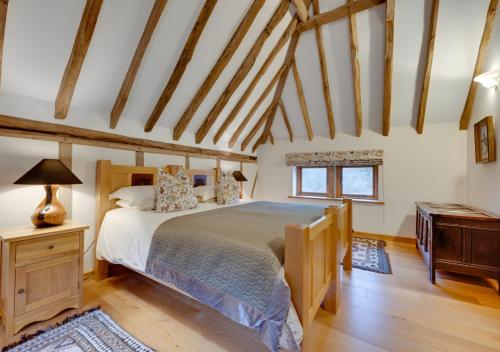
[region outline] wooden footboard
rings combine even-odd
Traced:
[[[285,272],[287,280],[291,288],[292,299],[303,327],[304,333],[302,344],[302,351],[311,351],[310,340],[310,325],[322,303],[325,310],[335,314],[340,302],[340,266],[342,261],[344,270],[350,270],[352,259],[352,201],[345,199],[342,205],[326,208],[324,217],[307,226],[299,225],[290,225],[286,226],[285,251]]]

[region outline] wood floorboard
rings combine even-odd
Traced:
[[[438,272],[436,285],[430,285],[425,265],[414,245],[388,241],[386,249],[390,256],[393,275],[384,275],[355,269],[351,272],[344,273],[341,308],[336,316],[320,310],[313,324],[313,351],[385,352],[389,351],[420,352],[447,351],[500,351],[500,297],[495,293],[497,282],[454,274]],[[231,351],[255,352],[266,351],[255,332],[240,326],[199,304],[177,293],[134,273],[130,273],[98,283],[90,279],[85,282],[85,309],[98,305],[131,334],[158,351],[172,352]],[[21,334],[32,333],[75,313],[72,309],[47,322],[35,324],[23,330]],[[4,344],[15,341],[19,336],[6,340],[1,331],[0,340]]]

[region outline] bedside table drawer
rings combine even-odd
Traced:
[[[45,239],[42,238],[32,242],[22,243],[17,244],[15,258],[16,263],[34,259],[38,259],[56,254],[58,254],[78,250],[80,245],[79,234],[75,233],[75,234],[66,235],[58,237],[53,237]]]

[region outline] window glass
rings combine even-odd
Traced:
[[[302,172],[301,176],[302,180],[302,192],[307,193],[323,193],[323,194],[327,193],[327,168],[301,168]]]
[[[373,167],[342,167],[342,193],[348,195],[355,195],[372,196],[374,193],[373,174],[374,170]]]

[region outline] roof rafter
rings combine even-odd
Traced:
[[[183,50],[169,79],[148,120],[145,125],[144,130],[146,132],[151,132],[156,124],[165,108],[168,104],[178,85],[188,65],[191,60],[199,40],[217,2],[217,0],[206,0],[204,5],[201,10],[190,34],[184,46]]]
[[[263,92],[242,121],[238,127],[234,132],[229,141],[229,148],[232,148],[251,119],[256,111],[257,110],[273,88],[283,72],[285,68],[283,65],[276,73],[268,84]]]
[[[81,70],[84,61],[93,35],[102,4],[104,0],[87,0],[73,46],[71,55],[67,64],[60,86],[55,105],[55,118],[60,119],[66,119],[73,95]]]
[[[305,4],[303,0],[290,0],[290,2],[294,5],[297,15],[301,21],[302,22],[303,22],[307,21],[308,17],[308,9]]]
[[[425,69],[423,77],[423,82],[420,99],[418,114],[417,118],[416,129],[418,134],[422,134],[423,132],[425,117],[429,87],[431,75],[435,40],[438,17],[439,7],[440,0],[433,0],[431,15],[429,24],[429,28],[427,46]]]
[[[314,137],[308,111],[306,102],[300,77],[295,58],[294,58],[291,65],[297,93],[299,100],[302,113],[305,126],[307,131],[308,139],[311,141]]]
[[[224,91],[219,98],[198,130],[195,139],[196,143],[201,143],[217,119],[219,115],[236,90],[246,77],[252,68],[265,43],[271,34],[287,13],[289,8],[289,4],[288,0],[281,0],[281,1],[274,13],[248,53],[238,70],[234,75]]]
[[[350,4],[346,4],[338,7],[334,9],[314,16],[309,18],[306,22],[299,24],[298,29],[301,33],[302,32],[313,29],[317,26],[320,26],[328,23],[333,22],[346,17],[353,14],[366,10],[384,3],[387,0],[358,0]]]
[[[391,117],[392,89],[393,54],[394,34],[394,20],[395,0],[386,0],[386,7],[385,30],[385,58],[384,81],[383,117],[383,136],[389,136]]]
[[[290,22],[288,26],[270,53],[252,81],[244,92],[235,106],[225,120],[214,137],[214,144],[216,144],[230,125],[235,119],[242,108],[251,95],[256,86],[271,64],[276,56],[281,50],[287,42],[290,37],[295,30],[298,22],[295,16]]]
[[[129,68],[116,99],[110,115],[110,128],[115,129],[118,122],[125,107],[136,76],[145,53],[158,22],[166,5],[168,0],[155,0],[147,22],[130,64]]]
[[[468,94],[460,120],[460,129],[463,130],[467,129],[471,118],[473,107],[478,85],[478,83],[473,81],[473,78],[482,73],[486,59],[491,35],[495,20],[496,11],[498,3],[498,0],[491,0],[489,5],[484,28],[481,40],[477,58]]]
[[[356,135],[358,137],[360,137],[362,133],[362,108],[361,97],[360,74],[360,67],[358,57],[358,42],[357,29],[356,14],[349,14],[349,30],[350,36],[351,58],[351,62],[353,77],[353,86],[355,109]],[[352,4],[354,0],[347,0],[348,4]]]
[[[5,32],[6,20],[7,16],[8,4],[8,0],[0,0],[0,88],[1,86],[2,71],[3,51]]]
[[[279,105],[281,112],[286,128],[287,128],[290,141],[291,142],[293,142],[293,134],[286,110],[284,104],[282,100],[280,98]]]
[[[322,31],[319,25],[315,27],[315,31],[316,41],[320,65],[322,81],[322,87],[327,115],[329,130],[330,137],[332,140],[335,136],[335,127],[334,116],[330,92],[330,87],[329,82],[328,71],[326,61],[326,57],[324,48]],[[318,15],[320,11],[319,4],[319,0],[312,0],[313,7],[313,11],[314,15]]]
[[[264,3],[264,0],[254,0],[251,6],[245,16],[232,36],[229,42],[209,74],[206,78],[181,117],[174,128],[173,137],[174,140],[179,140],[185,130],[199,107],[234,54],[260,11]]]

